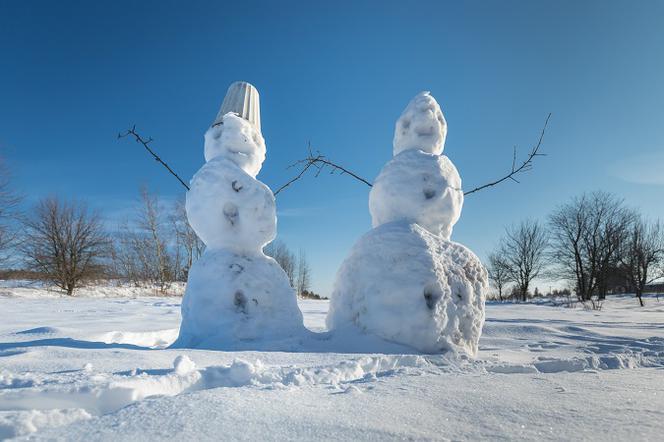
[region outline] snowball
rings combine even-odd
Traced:
[[[369,196],[369,205],[373,228],[393,221],[404,220],[418,224],[432,233],[449,239],[454,225],[459,219],[464,199],[461,187],[461,179],[453,163],[445,156],[427,153],[417,150],[408,150],[399,154],[386,164],[374,183]]]
[[[195,370],[196,366],[194,362],[186,355],[180,355],[175,358],[173,364],[175,373],[180,376],[183,376]]]
[[[204,165],[192,179],[186,199],[186,207],[189,223],[208,248],[228,247],[239,250],[259,251],[263,246],[273,240],[276,234],[276,212],[274,196],[269,188],[223,157],[217,157]]]
[[[205,135],[205,157],[206,161],[221,157],[232,161],[254,178],[258,174],[265,159],[266,153],[266,148],[264,140],[260,132],[248,121],[233,113],[227,113],[221,118],[221,123],[209,128]]]
[[[277,262],[261,253],[235,253],[229,250],[207,249],[203,255],[195,262],[189,273],[188,285],[182,302],[182,320],[179,338],[174,345],[178,347],[191,347],[225,349],[234,348],[239,342],[249,340],[278,339],[292,336],[304,330],[302,315],[297,305],[296,297],[286,275]]]
[[[417,149],[430,153],[439,155],[443,152],[447,129],[446,122],[439,105],[429,92],[425,90],[412,99],[401,115],[396,124],[393,142],[393,152],[395,156],[406,150]]]
[[[354,327],[387,340],[410,346],[420,351],[431,353],[449,349],[464,352],[472,356],[476,355],[484,317],[485,294],[488,287],[486,271],[476,256],[462,245],[442,239],[417,225],[404,222],[395,222],[382,225],[365,234],[356,244],[338,271],[330,303],[330,309],[327,319],[328,327],[333,330]]]

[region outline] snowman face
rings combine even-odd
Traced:
[[[267,186],[253,178],[234,163],[221,156],[219,156],[206,163],[192,179],[186,202],[187,215],[191,226],[209,249],[228,248],[237,250],[260,251],[264,245],[273,240],[276,234],[276,212],[274,196]]]
[[[397,121],[393,142],[393,152],[395,156],[406,150],[420,150],[425,152],[439,155],[443,152],[447,129],[446,121],[436,100],[427,92],[422,92],[412,99]]]
[[[461,180],[455,167],[446,156],[435,155],[416,150],[407,150],[396,156],[385,166],[376,180],[370,192],[369,203],[373,227],[395,221],[406,221],[416,223],[432,233],[449,240],[453,226],[459,218],[463,202],[463,193],[461,189]]]
[[[254,178],[260,170],[266,154],[266,149],[262,134],[249,122],[233,113],[229,113],[223,116],[221,123],[209,128],[205,135],[205,160],[209,161],[218,157],[222,157],[233,162]]]

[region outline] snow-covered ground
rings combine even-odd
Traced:
[[[113,440],[324,439],[526,439],[661,440],[664,429],[664,303],[648,297],[646,308],[639,308],[633,297],[611,297],[600,311],[527,304],[487,304],[487,315],[477,360],[442,355],[341,353],[322,333],[319,352],[306,343],[295,352],[246,351],[238,352],[164,349],[177,337],[180,318],[180,297],[145,297],[141,291],[110,287],[87,289],[94,297],[67,298],[40,288],[23,289],[4,286],[0,294],[0,438]],[[306,326],[315,332],[324,332],[327,301],[300,301]]]

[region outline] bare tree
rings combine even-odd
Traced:
[[[503,292],[506,286],[509,282],[509,276],[507,264],[499,252],[494,252],[489,255],[488,259],[489,265],[487,269],[489,278],[498,291],[498,299],[503,302]]]
[[[175,261],[176,265],[175,273],[177,279],[186,281],[190,269],[193,264],[202,254],[205,248],[205,244],[197,235],[188,222],[184,199],[180,199],[175,202],[170,218],[177,244]]]
[[[536,221],[526,220],[515,226],[508,228],[500,249],[501,260],[504,262],[508,280],[514,282],[518,294],[523,301],[527,300],[530,283],[541,274],[544,268],[544,256],[547,246],[547,239],[546,232],[542,225]]]
[[[290,285],[295,288],[296,284],[295,278],[296,268],[296,258],[285,243],[277,240],[267,245],[264,249],[264,253],[277,261],[277,262],[282,268],[288,277]]]
[[[17,209],[22,198],[15,193],[11,187],[11,176],[9,171],[0,158],[0,265],[5,265],[11,260],[12,256],[10,252],[16,244],[18,236],[14,223],[18,214]]]
[[[618,248],[626,234],[635,214],[625,207],[623,201],[608,193],[600,191],[582,195],[556,209],[549,217],[550,232],[552,237],[552,259],[557,265],[556,273],[559,277],[574,282],[578,296],[581,301],[589,301],[595,293],[601,299],[605,296],[608,288],[608,278],[616,264]]]
[[[302,296],[304,292],[309,290],[310,286],[311,272],[304,250],[300,249],[298,257],[297,280],[297,286],[296,288],[298,296]]]
[[[648,223],[642,219],[638,219],[632,224],[620,250],[620,262],[625,275],[641,306],[644,306],[642,295],[647,285],[664,276],[664,230],[659,222]]]
[[[30,267],[41,274],[45,280],[55,283],[69,295],[87,279],[102,275],[102,259],[108,255],[109,240],[103,229],[98,215],[88,211],[84,205],[71,202],[63,202],[53,197],[39,202],[31,215],[24,220],[25,234],[22,250]]]

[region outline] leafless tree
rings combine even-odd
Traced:
[[[488,260],[489,265],[487,269],[489,278],[498,291],[498,299],[503,302],[503,293],[506,286],[509,282],[509,277],[507,264],[499,252],[494,252],[489,255]]]
[[[549,217],[550,232],[552,239],[552,259],[556,264],[556,276],[574,282],[578,296],[581,301],[589,301],[595,293],[601,299],[606,295],[609,275],[616,264],[618,248],[634,219],[634,212],[626,208],[622,200],[608,193],[599,191],[574,198],[571,202],[558,207]]]
[[[664,277],[664,230],[659,222],[648,222],[640,218],[632,224],[620,249],[620,265],[641,306],[644,306],[642,295],[647,285],[659,279]]]
[[[297,286],[296,288],[298,296],[301,296],[304,292],[309,290],[310,286],[311,275],[311,271],[304,250],[300,249],[298,256],[297,281]]]
[[[277,261],[277,262],[282,268],[288,277],[290,285],[295,288],[296,284],[295,278],[296,270],[296,257],[290,250],[286,244],[278,240],[267,245],[264,249],[264,253]]]
[[[24,239],[21,247],[29,267],[43,275],[44,279],[56,284],[70,295],[87,279],[95,278],[103,274],[102,261],[108,254],[109,239],[104,231],[98,214],[88,211],[84,205],[71,202],[63,202],[54,197],[41,200],[30,215],[24,221]]]
[[[532,220],[526,220],[517,225],[506,229],[506,234],[500,248],[501,259],[504,263],[508,281],[515,282],[515,287],[521,300],[526,301],[528,296],[530,283],[541,274],[544,268],[544,257],[547,246],[547,237],[545,229],[539,222]]]
[[[206,246],[191,227],[188,221],[184,199],[179,199],[174,204],[170,218],[177,244],[175,261],[176,265],[175,273],[178,280],[186,281],[190,269],[193,264],[202,254]]]
[[[11,250],[17,245],[17,230],[15,226],[15,222],[18,214],[18,206],[22,198],[15,193],[11,187],[11,174],[4,163],[0,158],[0,265],[5,266],[12,258]]]

